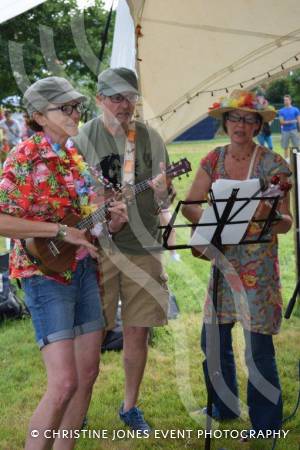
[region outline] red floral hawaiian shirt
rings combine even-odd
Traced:
[[[92,192],[86,173],[86,166],[75,148],[62,149],[59,154],[55,152],[43,133],[37,133],[13,149],[6,160],[0,180],[0,212],[21,218],[37,221],[58,222],[71,212],[81,215],[88,202]],[[27,256],[19,239],[14,241],[14,247],[10,257],[10,274],[12,278],[25,278],[34,275],[41,275],[37,265],[33,264]],[[76,265],[75,261],[70,271],[50,277],[65,282],[69,280]]]

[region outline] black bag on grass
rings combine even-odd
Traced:
[[[16,287],[10,283],[8,271],[8,265],[9,253],[0,255],[0,319],[5,318],[3,317],[18,318],[22,317],[24,313],[27,313],[22,301],[18,296]]]
[[[123,330],[121,316],[121,306],[120,302],[119,302],[117,310],[116,319],[116,325],[114,329],[113,330],[109,330],[106,335],[101,347],[101,352],[109,351],[113,350],[115,351],[119,351],[123,349]]]
[[[14,317],[18,318],[22,317],[24,309],[21,301],[17,295],[16,288],[10,284],[9,278],[7,270],[6,272],[0,273],[0,318],[9,317]]]

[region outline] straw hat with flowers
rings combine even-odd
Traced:
[[[276,116],[276,111],[274,107],[270,105],[266,99],[263,103],[259,103],[254,93],[244,90],[235,90],[227,97],[222,97],[219,102],[215,102],[209,109],[208,115],[221,120],[223,114],[230,111],[237,110],[247,111],[253,113],[259,114],[262,118],[262,122],[268,122],[273,120]]]

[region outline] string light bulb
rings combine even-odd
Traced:
[[[217,89],[211,91],[209,90],[205,90],[196,92],[193,96],[186,99],[185,101],[178,105],[178,107],[173,109],[173,114],[177,113],[177,109],[187,104],[189,105],[193,99],[201,94],[210,93],[212,98],[215,94],[224,91],[228,94],[230,89],[234,87],[239,85],[243,90],[244,84],[251,80],[255,80],[260,77],[264,75],[268,77],[268,79],[273,78],[269,70],[265,74],[261,74],[258,76],[253,76],[247,80],[243,82],[239,82],[230,86]],[[282,71],[286,70],[285,64],[292,60],[299,61],[300,57],[300,53],[291,57],[287,60],[275,67],[270,70],[274,71],[280,67]],[[150,120],[159,119],[163,122],[165,121],[164,118],[165,115],[166,114],[154,117]],[[170,110],[168,114],[172,111]],[[82,0],[85,1],[87,0]]]

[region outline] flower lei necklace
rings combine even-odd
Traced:
[[[78,196],[80,210],[83,217],[87,216],[97,209],[96,205],[89,204],[94,196],[93,187],[93,179],[89,170],[89,166],[83,159],[75,147],[70,147],[67,149],[63,148],[60,144],[56,143],[52,143],[49,136],[45,136],[47,141],[57,155],[66,165],[70,167],[73,176],[75,189]]]
[[[69,148],[69,152],[71,155],[75,168],[78,172],[82,179],[74,179],[75,188],[78,195],[81,213],[83,217],[87,216],[97,209],[96,205],[93,205],[90,203],[94,196],[95,195],[93,187],[94,183],[89,168],[88,164],[84,161],[82,156],[78,153],[77,149],[73,147],[74,148]]]

